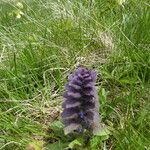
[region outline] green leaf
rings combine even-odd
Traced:
[[[54,137],[61,137],[66,138],[64,134],[64,129],[63,131],[64,126],[62,122],[60,121],[54,121],[50,126],[50,130],[52,130],[54,135],[56,136]]]
[[[90,141],[90,149],[95,150],[97,150],[99,145],[101,145],[102,142],[100,137],[94,136]]]
[[[102,142],[108,139],[109,139],[110,131],[105,127],[101,127],[95,136],[93,136],[93,137],[90,141],[90,149],[95,150],[99,149],[100,145],[101,147]]]
[[[69,148],[71,148],[71,149],[76,147],[77,146],[82,146],[82,141],[78,140],[80,139],[77,139],[73,140],[69,145],[68,144]]]
[[[94,135],[101,137],[102,141],[108,139],[110,134],[110,131],[105,127],[101,127],[97,133]]]
[[[111,134],[110,133],[110,132],[106,127],[105,128],[98,130],[100,131],[96,134],[99,136],[103,136]]]
[[[54,121],[50,126],[51,128],[55,130],[56,128],[57,130],[60,129],[64,128],[64,126],[62,122],[60,121]]]
[[[49,144],[43,149],[48,150],[64,150],[66,147],[67,149],[67,147],[69,143],[64,143],[61,141],[57,141],[57,142],[50,144]]]
[[[106,103],[107,97],[107,93],[103,87],[101,90],[101,103],[104,104]]]

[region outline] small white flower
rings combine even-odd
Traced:
[[[124,4],[126,0],[117,0],[117,1],[119,5],[123,5],[123,2]]]
[[[18,8],[23,9],[23,4],[20,2],[19,1],[16,5]]]
[[[23,12],[19,10],[19,11],[16,12],[16,18],[18,19],[22,18],[21,17],[24,13]]]

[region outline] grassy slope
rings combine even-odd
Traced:
[[[51,136],[55,139],[55,134],[46,135],[46,131],[50,124],[49,120],[56,117],[59,109],[63,87],[69,73],[75,69],[78,64],[93,68],[99,73],[97,83],[99,91],[101,107],[102,121],[111,128],[112,135],[105,142],[100,144],[93,140],[92,149],[104,148],[105,143],[108,148],[123,150],[123,149],[140,150],[149,149],[150,133],[150,120],[149,115],[150,102],[149,98],[150,54],[150,47],[149,43],[150,39],[149,29],[150,25],[150,15],[148,2],[135,0],[131,1],[126,1],[123,6],[116,2],[101,0],[103,1],[78,1],[63,1],[59,2],[50,0],[41,0],[39,1],[31,0],[22,1],[23,6],[18,6],[17,2],[3,1],[0,2],[0,9],[1,13],[0,18],[0,86],[0,149],[23,149],[35,139],[42,141],[43,137]],[[21,10],[24,14],[18,20],[16,17]],[[51,108],[57,111],[52,113]]]

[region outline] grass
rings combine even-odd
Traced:
[[[89,146],[81,149],[88,149],[93,150],[100,149],[107,150],[111,149],[122,150],[150,150],[150,101],[149,97],[150,93],[150,33],[149,35],[150,19],[149,2],[145,0],[144,1],[134,0],[117,1],[94,0],[96,1],[78,0],[74,1],[64,0],[60,1],[48,0],[24,0],[16,1],[9,0],[5,1],[0,1],[0,9],[1,13],[0,18],[0,149],[9,150],[21,150],[25,149],[30,150],[31,148],[36,150],[45,149],[57,150],[81,144],[79,138],[74,138],[63,135],[63,127],[61,124],[59,115],[61,111],[62,94],[64,90],[64,84],[67,80],[67,77],[77,66],[82,65],[89,68],[94,68],[98,73],[97,84],[100,100],[100,113],[102,118],[102,122],[108,129],[110,134],[98,137],[92,136]]]

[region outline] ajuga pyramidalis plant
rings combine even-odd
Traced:
[[[71,133],[71,132],[75,131],[79,132],[83,132],[87,130],[95,134],[97,133],[100,127],[99,107],[98,96],[95,85],[96,80],[96,76],[97,76],[95,71],[86,69],[84,68],[78,68],[73,74],[69,76],[69,81],[65,86],[66,92],[65,90],[64,97],[64,101],[62,105],[63,109],[63,111],[61,115],[65,126],[64,130],[65,134]]]

